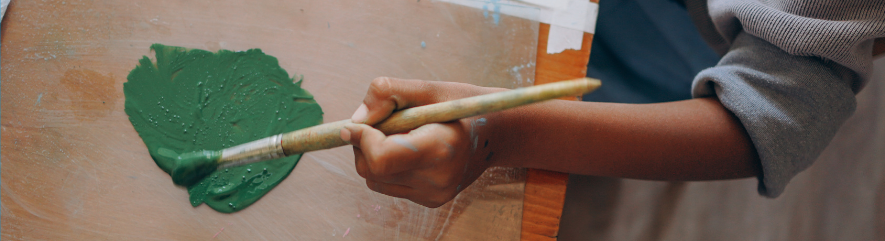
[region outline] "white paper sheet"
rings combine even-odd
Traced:
[[[484,1],[466,0],[438,0],[481,9],[498,11],[497,14],[502,14],[524,18],[550,24],[551,28],[548,37],[547,54],[559,53],[566,49],[580,50],[583,39],[583,32],[594,33],[598,11],[598,4],[585,0],[488,0]],[[540,9],[540,14],[530,14],[529,9]]]
[[[10,0],[0,0],[0,22],[2,22],[3,16],[5,16],[6,9],[10,2]]]
[[[564,27],[556,25],[551,25],[549,34],[548,35],[548,40],[546,52],[549,54],[559,53],[567,49],[571,49],[580,50],[582,47],[583,36],[584,32],[583,31]]]

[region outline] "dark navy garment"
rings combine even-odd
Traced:
[[[651,103],[690,99],[691,84],[696,74],[706,68],[714,66],[720,58],[703,40],[694,25],[681,1],[675,0],[605,0],[600,2],[598,19],[587,70],[587,76],[602,80],[603,86],[596,91],[584,96],[582,100],[589,101],[629,103]]]

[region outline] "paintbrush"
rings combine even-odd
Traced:
[[[160,148],[157,153],[159,157],[173,159],[175,164],[171,174],[174,183],[178,185],[190,186],[216,170],[249,164],[261,161],[275,159],[311,151],[333,148],[350,144],[340,138],[340,131],[347,124],[353,123],[349,119],[315,126],[272,136],[218,151],[206,150],[180,154],[165,148]],[[388,118],[373,126],[387,135],[402,133],[430,123],[440,123],[503,110],[524,105],[567,96],[575,96],[590,92],[598,88],[602,84],[598,79],[581,78],[572,80],[516,89],[410,108],[394,112]]]

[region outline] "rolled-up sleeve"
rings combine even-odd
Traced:
[[[692,96],[697,97],[715,97],[738,118],[748,133],[759,155],[762,169],[758,190],[760,194],[770,197],[778,197],[793,177],[810,166],[828,144],[844,121],[854,113],[856,105],[855,94],[852,88],[858,78],[855,72],[831,61],[816,57],[791,55],[775,45],[741,31],[734,39],[729,50],[715,67],[708,68],[697,75],[692,86]]]

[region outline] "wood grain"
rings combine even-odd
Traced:
[[[568,181],[568,174],[558,172],[535,169],[528,169],[523,208],[522,240],[555,240],[558,233],[561,216],[565,198],[566,185]]]
[[[521,234],[521,240],[555,240],[558,234],[560,220],[564,203],[568,174],[542,170],[528,169],[523,208],[523,218]],[[586,66],[588,62],[593,34],[584,33],[581,50],[566,50],[557,54],[546,54],[548,32],[551,25],[542,23],[539,30],[539,39],[537,52],[536,85],[582,77],[586,76]],[[561,99],[572,100],[578,100],[577,96]]]

